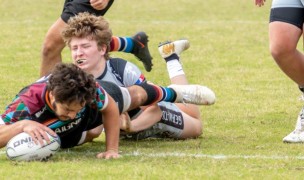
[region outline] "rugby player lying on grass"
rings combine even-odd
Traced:
[[[168,42],[160,46],[159,50],[163,58],[167,61],[167,65],[172,84],[181,84],[171,86],[181,94],[188,93],[183,95],[183,104],[159,103],[157,106],[149,107],[145,110],[147,114],[144,113],[139,116],[139,121],[134,121],[134,126],[131,126],[131,131],[134,132],[150,127],[153,128],[135,135],[134,138],[139,139],[157,135],[171,134],[175,138],[193,138],[202,134],[202,125],[199,110],[197,106],[187,104],[185,103],[202,104],[206,105],[215,103],[215,96],[212,90],[204,86],[194,85],[189,85],[180,63],[179,58],[180,53],[189,47],[189,42],[186,40],[179,40],[181,41]],[[127,87],[136,84],[146,84],[145,78],[141,71],[133,64],[122,59],[116,58],[110,58],[108,54],[111,34],[108,23],[104,18],[91,15],[87,13],[82,13],[70,19],[66,28],[63,30],[62,35],[64,40],[71,51],[73,62],[88,73],[93,74],[97,81],[102,80],[109,81],[121,86]],[[129,112],[129,115],[133,118],[137,117],[143,110],[137,109]],[[129,130],[126,126],[127,123],[122,123],[122,130]],[[143,125],[136,125],[135,122],[142,124]],[[194,101],[189,101],[189,98]],[[168,116],[172,119],[167,119]],[[125,122],[126,119],[122,118]]]
[[[148,105],[162,101],[177,102],[183,102],[182,96],[187,96],[187,93],[180,94],[171,88],[144,83],[125,88],[119,87],[113,83],[102,81],[97,82],[92,75],[85,72],[74,64],[60,64],[56,65],[51,74],[24,88],[19,92],[11,104],[8,105],[5,111],[0,118],[0,148],[5,146],[12,137],[22,132],[28,133],[34,141],[43,144],[43,139],[50,141],[46,133],[53,135],[57,134],[60,138],[61,142],[61,148],[70,148],[91,141],[99,136],[104,128],[106,137],[106,146],[105,151],[97,154],[98,158],[119,158],[118,149],[119,143],[120,121],[119,116],[123,109],[129,110],[144,105]]]

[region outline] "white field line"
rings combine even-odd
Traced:
[[[122,153],[123,156],[142,157],[160,158],[163,157],[173,157],[182,158],[186,157],[199,158],[215,159],[219,160],[234,159],[254,159],[283,160],[293,160],[291,159],[300,160],[304,160],[304,156],[277,156],[257,155],[231,155],[217,154],[211,155],[213,154],[205,154],[199,153],[195,154],[178,152],[166,153],[143,153],[137,151],[130,153],[125,153],[127,154]],[[62,153],[74,154],[73,153],[73,151],[66,151]],[[0,155],[4,155],[7,153],[4,151],[0,151]],[[83,152],[86,153],[94,154],[96,153],[90,152]]]
[[[277,156],[257,155],[233,155],[215,154],[216,155],[208,154],[200,154],[202,153],[195,154],[191,154],[179,152],[165,153],[146,153],[134,152],[132,153],[124,154],[124,156],[133,156],[138,157],[136,156],[143,157],[186,157],[201,158],[220,159],[262,159],[279,160],[283,160],[294,159],[303,160],[304,158],[304,156]]]

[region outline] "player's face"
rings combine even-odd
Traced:
[[[53,110],[58,118],[59,119],[63,121],[68,120],[75,119],[75,116],[76,118],[78,112],[80,112],[85,105],[85,103],[81,104],[80,102],[76,101],[74,101],[70,103],[63,103],[56,101],[56,99],[52,92],[53,91],[50,91],[49,96],[50,102]]]
[[[77,102],[72,103],[68,104],[61,103],[54,101],[52,104],[53,108],[55,112],[55,113],[59,119],[63,121],[66,120],[74,119],[75,118],[77,114],[84,106],[85,105],[81,105]]]
[[[99,69],[105,61],[104,55],[106,51],[106,47],[98,48],[96,40],[92,40],[88,38],[81,38],[75,37],[71,39],[70,46],[73,62],[75,64],[82,69],[88,73],[92,74],[96,74],[93,72],[99,71]]]

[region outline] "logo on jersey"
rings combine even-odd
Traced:
[[[139,78],[136,82],[136,84],[140,84],[145,81],[145,78],[143,74],[141,74]]]
[[[44,107],[39,111],[36,113],[35,112],[35,117],[38,118],[40,118],[42,114],[46,111],[46,106]]]
[[[79,126],[77,125],[81,122],[81,118],[79,118],[67,124],[57,128],[53,131],[55,131],[55,133],[59,134],[67,131],[73,129],[73,128]]]

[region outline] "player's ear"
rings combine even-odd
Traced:
[[[55,100],[55,98],[52,91],[49,91],[48,95],[49,93],[49,96],[50,102],[54,102]]]
[[[98,48],[99,50],[102,54],[103,56],[106,52],[108,47],[104,44],[100,45]]]

